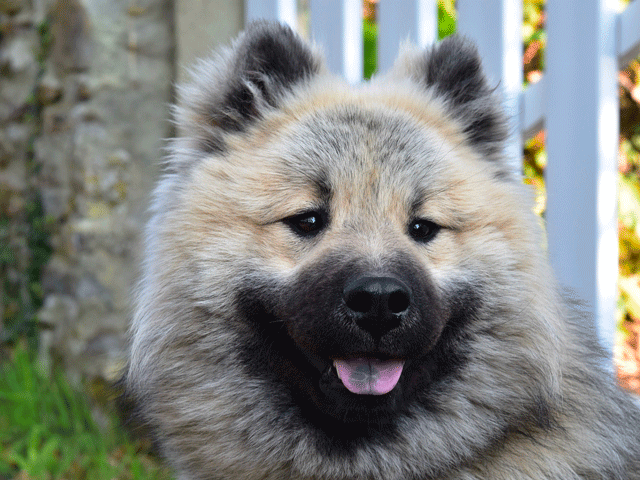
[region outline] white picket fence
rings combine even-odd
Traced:
[[[611,349],[613,343],[617,277],[618,273],[617,241],[616,186],[619,116],[617,89],[617,69],[640,52],[640,0],[635,0],[620,14],[618,0],[546,0],[547,44],[545,56],[545,73],[542,81],[522,89],[522,0],[457,0],[457,31],[476,41],[489,75],[502,90],[505,107],[511,118],[513,135],[507,148],[517,170],[521,168],[522,140],[545,127],[547,131],[547,227],[550,258],[561,283],[573,289],[579,297],[590,304],[597,318],[599,335],[605,347]],[[323,45],[330,69],[354,83],[362,80],[363,63],[362,0],[309,0],[311,38]],[[407,39],[420,46],[429,45],[437,39],[437,0],[378,0],[378,68],[382,72],[392,64],[401,41]],[[245,0],[245,22],[263,18],[279,20],[299,30],[297,0]]]

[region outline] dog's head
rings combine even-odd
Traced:
[[[231,48],[195,68],[194,83],[182,89],[177,117],[182,136],[173,143],[166,174],[156,193],[155,216],[151,223],[145,278],[134,327],[131,384],[142,392],[155,392],[163,412],[210,425],[204,430],[231,429],[229,417],[245,415],[247,431],[260,425],[304,424],[328,437],[350,438],[356,443],[377,429],[391,432],[408,419],[419,417],[418,427],[443,437],[429,449],[434,465],[452,456],[445,445],[466,434],[468,443],[483,445],[489,435],[468,433],[470,424],[482,432],[508,427],[509,422],[536,409],[542,418],[555,386],[555,325],[543,319],[553,316],[554,287],[541,251],[542,233],[521,185],[501,154],[507,128],[499,103],[481,70],[476,48],[463,38],[449,38],[427,51],[407,50],[389,74],[354,88],[328,74],[319,55],[285,27],[261,23],[253,25]],[[210,406],[196,414],[179,408],[188,392]]]

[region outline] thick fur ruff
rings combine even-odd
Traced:
[[[425,52],[407,48],[388,74],[353,88],[327,72],[320,54],[284,26],[256,22],[226,49],[194,67],[192,83],[183,87],[175,114],[180,133],[171,146],[165,172],[157,187],[146,237],[146,255],[133,324],[127,388],[181,479],[224,479],[389,480],[428,479],[503,480],[640,479],[640,410],[600,366],[605,362],[587,320],[562,298],[547,261],[540,221],[532,212],[532,196],[510,170],[502,155],[507,126],[499,101],[484,77],[475,47],[463,38],[449,38]],[[369,367],[370,378],[356,386],[355,372]]]

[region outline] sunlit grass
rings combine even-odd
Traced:
[[[52,373],[44,372],[35,358],[25,348],[17,347],[12,349],[10,357],[0,364],[0,478],[13,478],[41,480],[56,479],[118,480],[123,479],[171,479],[167,469],[148,452],[142,441],[129,441],[114,413],[101,415],[107,425],[98,425],[87,397],[71,386],[61,371],[55,368]]]

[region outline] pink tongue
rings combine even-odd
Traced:
[[[334,363],[339,377],[347,389],[353,393],[358,394],[384,395],[392,390],[398,382],[403,369],[404,361],[396,360],[392,360],[384,361],[375,359],[361,358],[356,359],[342,360],[335,360]]]

